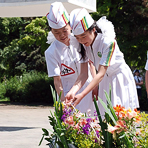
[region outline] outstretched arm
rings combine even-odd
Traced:
[[[108,67],[106,66],[104,66],[100,65],[99,67],[98,74],[96,74],[96,76],[94,78],[86,88],[79,94],[75,96],[73,100],[74,104],[75,107],[77,104],[79,104],[79,103],[83,98],[84,97],[92,90],[96,87],[94,86],[96,86],[100,83],[104,76]]]
[[[81,63],[81,70],[80,74],[77,79],[74,85],[71,89],[67,94],[65,97],[66,98],[66,102],[68,103],[72,101],[72,99],[74,99],[75,94],[79,91],[86,81],[88,77],[88,62],[84,63]]]

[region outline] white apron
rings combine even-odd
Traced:
[[[139,107],[139,103],[138,100],[136,87],[133,75],[129,67],[125,62],[123,54],[119,49],[119,48],[115,40],[112,40],[108,38],[103,38],[102,34],[98,34],[92,46],[92,50],[90,47],[85,47],[88,58],[93,62],[98,71],[99,65],[109,66],[104,77],[102,81],[100,82],[99,87],[99,97],[106,103],[106,99],[105,95],[104,90],[109,94],[109,85],[110,83],[112,89],[111,92],[111,98],[112,104],[113,106],[120,105],[124,106],[126,108],[130,107],[132,110]],[[98,105],[101,113],[104,114],[104,109],[98,100]]]
[[[61,76],[62,85],[63,85],[64,96],[66,95],[75,83],[75,82],[77,78],[80,73],[80,62],[81,56],[78,52],[77,50],[80,48],[79,44],[75,38],[76,37],[71,36],[70,39],[70,45],[69,47],[62,43],[57,40],[54,41],[45,52],[46,64],[47,64],[48,76],[51,77],[57,76]],[[88,109],[91,109],[91,114],[93,115],[95,109],[94,104],[92,100],[92,92],[91,92],[83,99],[76,107],[77,109],[84,113],[87,112]],[[92,77],[89,70],[89,77],[85,84],[84,85],[78,92],[79,93],[83,91],[90,82],[92,79]]]

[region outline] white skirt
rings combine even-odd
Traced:
[[[120,105],[126,108],[130,108],[129,107],[133,110],[136,108],[139,108],[139,104],[136,87],[135,81],[132,73],[128,65],[125,63],[122,67],[122,69],[117,72],[116,72],[111,75],[107,76],[107,74],[106,73],[102,81],[100,82],[99,87],[99,96],[106,104],[106,99],[105,95],[104,90],[109,94],[109,83],[111,86],[111,101],[113,106]],[[100,103],[100,101],[98,101],[98,106],[100,111],[103,116],[104,114],[105,109],[103,107]]]

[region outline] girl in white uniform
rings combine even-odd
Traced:
[[[50,12],[47,15],[48,22],[52,32],[55,38],[56,38],[45,52],[45,56],[47,67],[48,72],[48,76],[54,78],[54,83],[58,96],[62,90],[62,94],[61,99],[63,102],[66,98],[64,97],[74,84],[77,78],[80,73],[80,62],[81,56],[77,50],[80,50],[80,44],[70,32],[71,30],[69,23],[68,25],[69,19],[68,21],[69,17],[68,14],[61,2],[56,2],[51,4]],[[92,92],[88,93],[80,104],[75,107],[84,113],[89,109],[90,109],[92,114],[94,113],[94,109],[95,109],[92,99]],[[82,92],[90,82],[92,79],[92,75],[91,77],[90,71],[88,71],[89,75],[87,80],[83,87],[80,89],[78,93]],[[87,66],[88,68],[88,64],[87,62]],[[51,39],[50,35],[49,38]]]
[[[99,84],[99,97],[106,103],[106,99],[105,95],[104,90],[109,94],[109,84],[111,84],[112,91],[111,96],[112,106],[121,105],[126,108],[130,107],[132,110],[139,107],[139,105],[136,88],[134,78],[130,69],[125,62],[123,54],[120,50],[115,39],[115,35],[114,28],[111,22],[110,22],[103,17],[97,21],[97,25],[87,11],[83,8],[84,9],[76,9],[71,12],[70,17],[70,23],[73,33],[78,41],[83,44],[85,49],[86,49],[86,53],[87,57],[91,60],[95,67],[98,72],[92,81],[86,88],[84,91],[77,95],[75,95],[77,91],[81,88],[85,81],[85,79],[77,80],[74,86],[66,96],[66,102],[69,103],[72,99],[75,105],[79,104],[80,101],[84,99],[82,98],[91,91],[95,86]],[[98,104],[101,114],[104,114],[104,109],[98,100]],[[101,29],[101,33],[98,33],[99,29]],[[85,75],[85,71],[82,75]]]

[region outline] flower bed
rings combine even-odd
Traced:
[[[93,116],[88,113],[90,113],[89,109],[86,115],[77,110],[73,107],[69,107],[62,103],[60,101],[56,102],[55,97],[55,92],[53,92],[54,103],[55,109],[54,116],[52,113],[49,117],[50,124],[53,128],[52,134],[49,134],[48,130],[42,129],[44,133],[40,143],[40,145],[44,137],[48,142],[49,147],[72,148],[110,148],[114,147],[115,148],[148,148],[148,115],[144,113],[140,113],[140,112],[136,110],[132,111],[130,108],[126,109],[118,104],[116,107],[112,107],[110,98],[105,91],[108,103],[107,105],[99,98],[98,98],[100,102],[104,107],[106,109],[105,118],[102,119],[100,115],[99,109],[94,98],[94,102],[96,107],[96,111]]]

